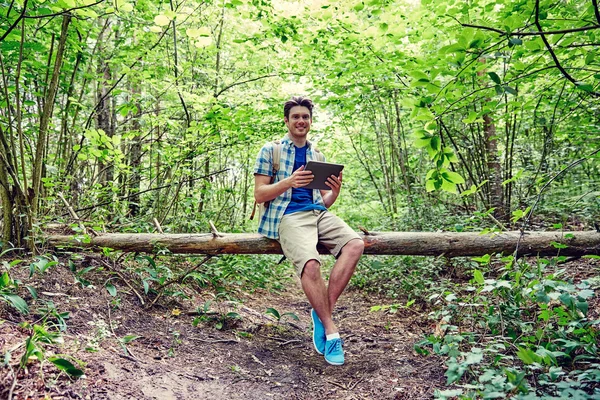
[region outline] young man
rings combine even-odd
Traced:
[[[258,203],[270,202],[260,222],[259,233],[279,241],[285,255],[295,266],[305,293],[312,306],[311,315],[313,323],[313,343],[317,352],[323,355],[328,363],[341,366],[344,362],[344,354],[338,329],[331,318],[336,302],[349,281],[363,252],[364,244],[360,236],[343,221],[327,211],[339,196],[342,184],[342,174],[328,178],[327,186],[332,190],[314,190],[303,188],[315,178],[305,167],[308,160],[317,160],[316,150],[307,138],[312,122],[313,102],[304,97],[294,97],[284,104],[284,120],[289,132],[281,141],[280,147],[268,142],[261,150],[254,169],[255,181],[254,195]],[[321,262],[317,249],[318,241],[326,246],[337,259],[326,286],[320,271]],[[273,154],[279,147],[281,151],[278,170],[273,181]]]

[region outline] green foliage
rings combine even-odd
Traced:
[[[584,399],[591,399],[598,394],[593,384],[600,362],[598,322],[587,317],[589,300],[594,296],[594,285],[587,280],[575,285],[559,278],[565,273],[556,267],[557,259],[540,259],[535,266],[522,261],[515,264],[509,259],[498,279],[486,278],[481,270],[474,269],[471,285],[458,294],[445,292],[445,296],[434,296],[440,307],[433,317],[445,321],[441,336],[431,335],[415,345],[415,350],[422,355],[436,354],[448,357],[446,374],[448,385],[461,383],[462,390],[439,391],[438,398],[447,398],[452,395],[464,398],[504,398],[512,394],[519,398],[555,398],[567,398],[572,394]],[[484,261],[482,266],[486,267],[490,261]],[[576,380],[580,386],[573,385]]]
[[[29,314],[29,308],[26,302],[23,298],[16,294],[18,292],[19,286],[18,282],[12,279],[6,270],[0,277],[0,299],[1,299],[11,305],[21,313],[26,315]]]
[[[350,286],[367,291],[375,291],[391,298],[404,297],[412,300],[407,302],[407,307],[415,299],[423,299],[428,297],[434,288],[439,288],[438,283],[439,273],[444,267],[444,260],[433,260],[429,258],[404,256],[400,257],[383,257],[372,256],[362,258],[350,282]]]
[[[277,309],[270,307],[271,308],[267,308],[266,313],[271,315],[277,319],[278,325],[285,317],[289,317],[289,318],[297,321],[299,320],[298,316],[294,313],[292,312],[288,312],[281,314]]]

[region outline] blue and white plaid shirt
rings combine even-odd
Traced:
[[[271,201],[259,223],[258,233],[272,239],[278,239],[280,222],[286,209],[290,202],[292,197],[292,187]],[[293,171],[295,156],[295,147],[293,142],[287,134],[281,141],[281,151],[279,171],[277,173],[274,182],[275,183],[292,175]],[[273,174],[273,152],[276,145],[272,141],[263,146],[258,155],[254,169],[254,174],[265,175],[271,177]],[[307,162],[311,160],[316,161],[318,160],[316,152],[311,143],[307,140]],[[313,203],[325,206],[319,189],[313,189]]]

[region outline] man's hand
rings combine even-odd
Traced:
[[[305,186],[309,184],[314,178],[314,176],[311,171],[305,170],[305,166],[302,166],[295,171],[294,171],[292,175],[286,179],[289,186],[293,188],[300,188]]]
[[[339,176],[331,175],[325,183],[325,184],[332,189],[329,191],[321,191],[324,203],[326,208],[329,208],[336,200],[340,193],[342,185],[342,171]]]
[[[342,183],[342,172],[340,172],[340,174],[337,178],[335,175],[331,175],[327,180],[325,183],[326,186],[330,187],[332,192],[335,193],[336,198],[339,194],[341,189]]]

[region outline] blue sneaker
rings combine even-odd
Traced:
[[[335,339],[326,341],[325,358],[326,362],[332,365],[344,365],[344,352],[342,346],[342,339],[337,338]]]
[[[315,350],[321,355],[323,355],[325,351],[326,337],[325,329],[316,312],[314,309],[311,309],[311,316],[313,324],[313,342]]]

